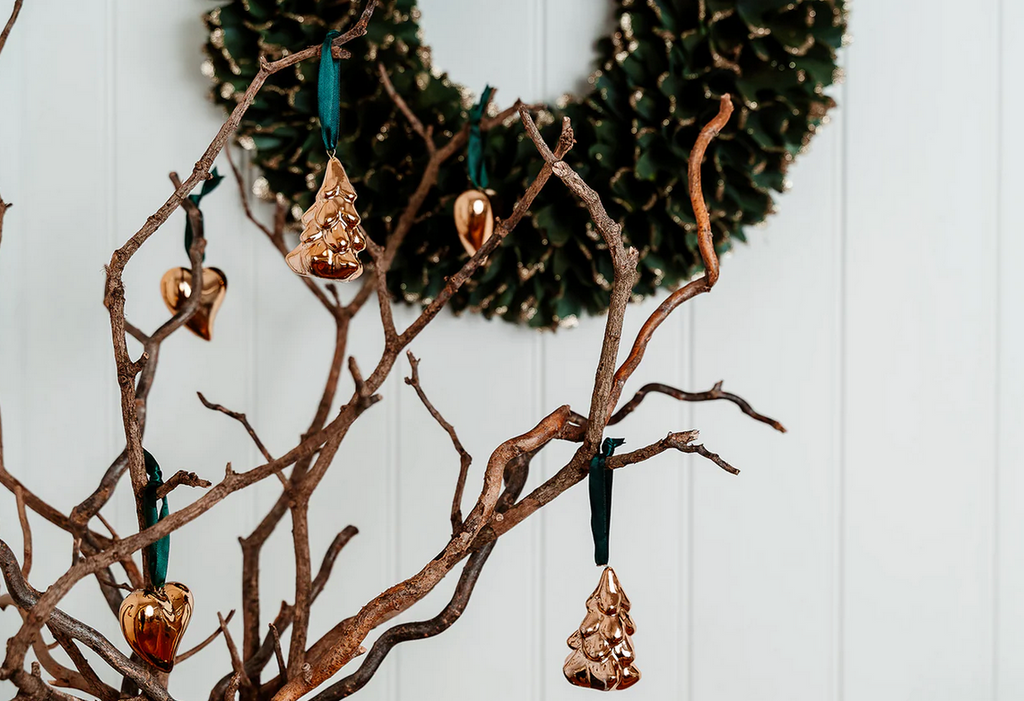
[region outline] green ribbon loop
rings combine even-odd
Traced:
[[[480,124],[493,91],[492,87],[487,85],[484,90],[479,101],[469,112],[470,131],[467,150],[467,160],[470,179],[476,189],[482,190],[488,187],[488,178],[484,156],[484,150],[485,144]]]
[[[600,566],[607,565],[609,558],[610,517],[613,479],[613,470],[606,468],[606,461],[625,440],[620,438],[605,438],[600,451],[591,461],[589,472],[589,492],[591,511],[591,526],[595,551],[595,563]]]
[[[159,509],[157,503],[156,493],[159,487],[163,484],[161,470],[155,458],[149,452],[144,450],[145,466],[149,480],[144,491],[143,513],[147,529],[169,515],[169,509],[166,495],[161,501]],[[167,535],[147,547],[150,579],[155,588],[161,588],[165,585],[170,547],[170,536]]]
[[[335,38],[340,36],[340,32],[333,30],[328,32],[322,46],[319,65],[318,86],[318,107],[322,139],[327,153],[333,153],[336,149],[340,133],[340,72],[341,60],[333,58],[332,43]]]
[[[217,168],[214,168],[209,179],[205,181],[199,193],[188,196],[189,200],[198,207],[202,199],[216,188],[224,178],[224,176],[219,175]],[[190,217],[186,216],[186,222],[184,236],[184,246],[186,254],[190,256],[190,251],[192,244],[194,235]],[[203,255],[203,261],[205,261],[205,252]]]

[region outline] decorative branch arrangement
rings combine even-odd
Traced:
[[[439,166],[466,146],[469,126],[446,138],[411,112],[382,68],[379,80],[430,153],[417,188],[382,242],[365,237],[369,271],[346,303],[335,287],[300,278],[335,323],[335,349],[327,367],[327,380],[310,425],[295,446],[279,457],[272,456],[245,415],[198,396],[204,407],[237,421],[253,440],[266,462],[239,473],[229,465],[216,485],[184,470],[172,476],[155,492],[158,499],[184,486],[208,490],[193,502],[150,525],[144,507],[149,480],[143,443],[147,404],[163,341],[187,324],[198,309],[201,286],[196,284],[180,309],[152,334],[126,321],[122,274],[134,255],[180,205],[185,208],[193,230],[190,257],[192,280],[202,280],[204,240],[201,215],[187,195],[204,180],[259,90],[277,72],[321,55],[317,45],[272,62],[261,59],[258,74],[185,181],[171,173],[174,193],[109,260],[104,301],[109,313],[126,445],[121,455],[105,470],[97,488],[66,516],[17,481],[4,463],[0,432],[0,483],[14,494],[25,547],[21,559],[0,539],[0,570],[7,585],[0,606],[14,606],[22,613],[22,626],[7,642],[0,678],[14,682],[22,699],[73,699],[63,688],[107,701],[137,697],[168,701],[167,676],[137,655],[128,657],[93,628],[58,609],[59,602],[83,577],[96,577],[110,610],[117,616],[125,591],[150,588],[152,583],[150,546],[209,511],[228,495],[273,476],[281,483],[281,494],[253,532],[240,540],[243,553],[240,645],[227,628],[234,611],[220,617],[213,633],[194,649],[176,655],[180,665],[222,637],[230,652],[232,666],[211,692],[210,700],[287,701],[308,697],[322,701],[345,698],[363,687],[398,643],[439,635],[456,622],[467,606],[480,573],[501,536],[586,477],[606,428],[638,410],[647,393],[659,392],[683,401],[726,400],[750,416],[781,431],[783,427],[717,385],[708,392],[690,393],[662,385],[646,385],[621,407],[618,402],[656,330],[676,307],[714,287],[719,269],[699,179],[704,150],[733,112],[731,97],[722,95],[719,113],[702,131],[689,160],[689,193],[698,216],[700,251],[707,272],[670,295],[641,328],[624,362],[617,364],[627,303],[637,275],[637,251],[623,244],[621,226],[608,216],[599,197],[563,159],[575,143],[570,119],[563,120],[557,144],[545,144],[527,106],[519,103],[479,123],[483,131],[519,119],[544,163],[511,212],[407,329],[396,329],[386,275],[438,176]],[[511,233],[553,175],[585,204],[615,267],[604,337],[589,408],[584,416],[566,405],[557,407],[530,429],[499,444],[487,462],[479,496],[465,515],[461,509],[471,458],[420,382],[420,364],[408,347]],[[339,531],[315,573],[309,540],[308,505],[353,424],[382,398],[377,392],[405,351],[411,365],[408,383],[459,453],[460,468],[451,511],[452,538],[419,572],[387,589],[316,641],[307,639],[311,612],[347,542],[359,532],[351,525]],[[260,607],[260,557],[263,544],[286,515],[291,519],[295,565],[294,598],[268,622]],[[73,543],[72,565],[42,592],[29,585],[33,554],[29,509],[68,533]],[[384,338],[384,350],[368,376],[345,351],[351,321],[375,294]],[[373,631],[417,603],[464,561],[451,601],[434,618],[390,627],[367,651],[362,644]],[[701,455],[732,474],[739,471],[697,442],[697,431],[682,431],[640,449],[607,458],[606,467],[617,470],[670,450]],[[101,512],[127,471],[136,505],[140,531],[124,538],[114,533]],[[557,440],[579,444],[571,460],[530,493],[522,496],[533,457]],[[273,224],[263,224],[250,208],[241,174],[230,162],[246,213],[282,257],[289,255],[285,215],[291,203],[279,200]],[[364,35],[377,3],[369,0],[358,22],[328,44],[335,59],[349,58],[344,45]],[[101,682],[79,646],[87,647],[124,678],[120,690]],[[334,418],[328,417],[346,366],[355,389]],[[341,680],[320,689],[330,677],[362,655],[362,662]],[[74,668],[56,661],[49,652],[57,644],[65,651]],[[143,353],[134,360],[128,351],[127,334],[143,345]],[[1,48],[21,6],[20,0],[0,40]],[[30,648],[37,660],[25,667]],[[143,567],[133,559],[142,550]],[[47,644],[44,627],[56,642]],[[0,225],[6,205],[0,201]]]

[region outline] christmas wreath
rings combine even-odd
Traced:
[[[625,241],[641,251],[637,298],[686,281],[700,269],[695,222],[686,187],[687,158],[701,126],[717,111],[719,95],[732,93],[738,113],[708,150],[702,175],[719,253],[744,240],[744,227],[763,222],[773,209],[772,191],[783,191],[788,164],[804,149],[834,103],[824,89],[837,78],[836,55],[847,26],[843,0],[614,0],[619,25],[613,35],[599,41],[599,67],[591,78],[592,91],[550,108],[544,138],[554,143],[561,114],[571,117],[578,144],[569,162],[600,194],[610,214],[623,224]],[[473,103],[468,91],[431,67],[429,47],[422,41],[415,0],[382,0],[365,39],[346,48],[365,54],[345,63],[341,91],[341,139],[337,153],[358,189],[360,214],[368,234],[380,242],[409,199],[427,159],[426,148],[381,86],[376,63],[382,63],[399,93],[422,121],[450,134],[466,124]],[[598,313],[607,308],[612,265],[586,211],[568,191],[550,187],[537,198],[530,215],[493,255],[486,270],[452,299],[452,306],[538,327],[572,323],[583,312]],[[213,99],[230,110],[257,72],[261,53],[273,61],[298,48],[322,43],[325,32],[352,24],[364,4],[357,0],[233,0],[204,16],[210,32],[204,72],[215,81]],[[322,170],[325,159],[317,117],[316,62],[302,62],[264,87],[238,127],[238,140],[262,172],[261,188],[267,196],[283,195],[298,215],[313,201],[317,184],[308,174]],[[392,265],[389,282],[393,292],[409,302],[428,302],[466,260],[451,218],[456,197],[470,186],[464,157],[446,162],[417,222]],[[484,133],[484,156],[497,217],[505,217],[541,164],[516,120]]]

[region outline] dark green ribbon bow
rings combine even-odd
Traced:
[[[217,168],[214,168],[209,179],[205,181],[199,193],[188,196],[189,200],[198,207],[203,198],[217,188],[224,176],[219,175]],[[184,237],[184,247],[187,255],[190,255],[194,235],[191,218],[186,215],[186,221]],[[205,261],[205,252],[202,259]],[[203,216],[200,211],[200,218]]]
[[[488,187],[488,179],[484,154],[484,141],[480,123],[493,90],[492,86],[487,85],[484,90],[479,101],[469,112],[470,133],[468,142],[467,157],[469,176],[475,188],[482,190]]]
[[[163,484],[161,470],[156,460],[149,452],[144,450],[145,466],[149,480],[145,488],[143,509],[146,526],[150,527],[169,515],[169,509],[166,495],[162,500],[158,510],[156,494],[159,487]],[[165,585],[171,537],[167,535],[147,547],[150,579],[154,587],[159,589]]]
[[[589,492],[591,511],[591,526],[595,551],[595,563],[600,566],[607,565],[609,558],[610,517],[613,479],[613,471],[606,466],[606,461],[625,440],[620,438],[605,438],[599,453],[592,458],[589,471]]]
[[[318,84],[318,106],[322,138],[326,151],[333,154],[336,149],[340,133],[340,72],[341,60],[333,57],[332,48],[333,40],[341,34],[337,31],[333,30],[328,32],[322,46],[319,65]]]

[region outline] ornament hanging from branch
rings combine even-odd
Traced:
[[[121,605],[118,618],[124,636],[130,647],[151,665],[164,672],[172,671],[177,650],[192,615],[194,600],[190,589],[181,583],[166,581],[170,542],[170,536],[166,536],[146,548],[144,557],[148,582],[146,587],[135,590],[125,598]],[[145,489],[143,508],[147,528],[153,526],[169,514],[167,499],[157,500],[157,491],[163,483],[160,468],[156,460],[148,451],[144,451],[146,469],[149,479]]]
[[[625,440],[616,438],[605,438],[599,453],[591,461],[589,473],[589,491],[595,564],[604,567],[598,586],[586,601],[587,613],[578,629],[572,633],[567,642],[572,651],[564,663],[563,674],[572,685],[604,691],[625,689],[640,681],[641,674],[634,664],[635,658],[631,636],[635,631],[635,625],[629,613],[630,601],[623,590],[613,569],[607,566],[609,559],[610,518],[613,474],[605,462]]]
[[[332,41],[341,33],[331,30],[324,41],[321,50],[318,81],[318,100],[322,139],[329,158],[322,183],[314,202],[301,217],[302,230],[299,243],[286,257],[287,264],[297,274],[341,281],[353,281],[362,274],[362,265],[357,254],[365,249],[365,240],[360,229],[360,218],[355,208],[356,193],[336,153],[340,128],[340,60],[332,56]]]
[[[469,122],[470,126],[466,159],[469,178],[475,188],[463,192],[457,199],[454,206],[454,219],[459,238],[467,253],[472,256],[494,232],[494,215],[487,189],[489,182],[484,154],[485,143],[480,125],[481,120],[493,93],[493,88],[488,85],[483,92],[478,103],[469,111]]]
[[[223,271],[214,267],[203,267],[202,274],[200,296],[197,308],[186,323],[187,328],[201,338],[207,341],[212,340],[213,324],[226,295],[227,279]],[[168,310],[173,314],[178,313],[187,303],[192,293],[194,283],[192,269],[184,267],[177,267],[167,270],[160,282],[161,295]],[[214,169],[209,180],[205,181],[199,194],[188,196],[195,208],[198,224],[203,226],[203,216],[199,206],[201,200],[215,189],[223,178]],[[192,216],[186,216],[184,247],[187,255],[191,256],[191,249],[194,238],[204,236],[204,231],[193,231]]]

